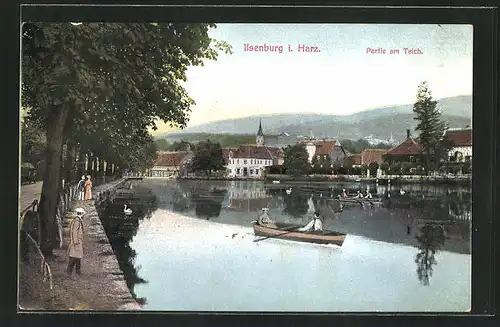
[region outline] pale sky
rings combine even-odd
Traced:
[[[228,42],[233,48],[233,55],[221,54],[216,62],[210,61],[202,67],[189,67],[185,87],[196,103],[192,108],[188,127],[219,120],[276,113],[316,113],[344,115],[376,107],[414,103],[418,83],[426,80],[436,99],[453,96],[472,94],[472,75],[473,31],[472,25],[442,25],[364,24],[218,24],[217,28],[209,32],[211,37]],[[283,45],[283,52],[257,52],[243,51],[246,43],[250,45]],[[297,52],[298,44],[317,46],[320,53]],[[386,54],[367,53],[367,48],[386,48]],[[423,54],[405,54],[403,48],[419,48]],[[157,133],[165,133],[168,129],[163,123]],[[390,49],[399,49],[399,54],[390,54]],[[288,51],[289,44],[293,52]]]

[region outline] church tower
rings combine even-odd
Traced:
[[[258,132],[256,138],[256,143],[258,147],[260,147],[264,145],[264,135],[262,130],[261,119],[259,122],[259,127]]]

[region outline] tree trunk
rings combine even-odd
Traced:
[[[67,147],[67,152],[66,161],[64,165],[65,171],[64,177],[66,182],[64,183],[69,184],[76,181],[75,180],[75,167],[76,149],[76,145],[70,142],[68,142]]]
[[[40,216],[42,241],[41,248],[43,254],[47,257],[52,256],[54,247],[56,246],[57,238],[57,233],[56,210],[58,199],[58,193],[60,186],[60,179],[61,155],[63,143],[63,132],[66,124],[69,111],[69,107],[63,106],[54,110],[53,116],[48,119],[47,133],[46,166],[44,176],[39,208]]]

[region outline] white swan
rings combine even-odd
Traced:
[[[286,194],[290,195],[292,191],[292,190],[293,189],[289,188],[287,189],[286,190]]]
[[[132,214],[132,211],[129,207],[128,209],[126,203],[124,206],[124,210],[123,210],[125,214],[129,215]]]
[[[406,192],[405,191],[401,189],[400,192],[401,195],[404,195]]]

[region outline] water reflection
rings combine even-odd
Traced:
[[[136,251],[130,246],[130,242],[137,233],[140,220],[149,219],[157,208],[156,198],[150,190],[139,187],[136,187],[133,194],[124,191],[132,189],[132,184],[125,184],[123,188],[118,190],[117,195],[103,203],[98,209],[104,229],[111,244],[120,266],[124,274],[127,285],[130,290],[133,297],[141,304],[146,304],[146,298],[137,298],[134,289],[135,285],[146,283],[148,282],[140,277],[138,273],[141,267],[135,265]],[[123,211],[124,203],[133,210],[131,215],[125,215]]]
[[[272,185],[259,182],[235,181],[160,181],[146,180],[133,182],[134,187],[103,207],[103,223],[127,279],[127,283],[134,295],[134,285],[147,282],[138,275],[139,267],[135,265],[136,252],[128,245],[136,234],[140,219],[148,219],[158,208],[205,220],[212,220],[225,224],[249,227],[262,207],[268,207],[271,218],[281,222],[307,223],[313,211],[319,211],[324,219],[324,228],[391,244],[405,244],[420,249],[414,258],[417,268],[418,281],[424,285],[429,285],[433,270],[437,263],[436,254],[440,251],[470,254],[470,228],[472,204],[471,190],[463,187],[416,185],[395,186],[375,185],[365,185],[361,183]],[[382,206],[346,206],[342,213],[334,214],[329,210],[331,203],[344,188],[349,193],[364,192],[368,189],[373,196],[383,198]],[[125,217],[122,213],[125,202],[134,211],[131,217]],[[396,260],[404,260],[408,255]],[[290,187],[292,192],[286,192]]]
[[[420,234],[416,237],[419,243],[419,251],[415,258],[415,263],[417,263],[417,275],[420,282],[425,285],[429,285],[429,280],[433,272],[433,266],[437,264],[435,257],[436,253],[441,249],[445,242],[445,228],[441,225],[436,225],[426,224],[420,228]]]

